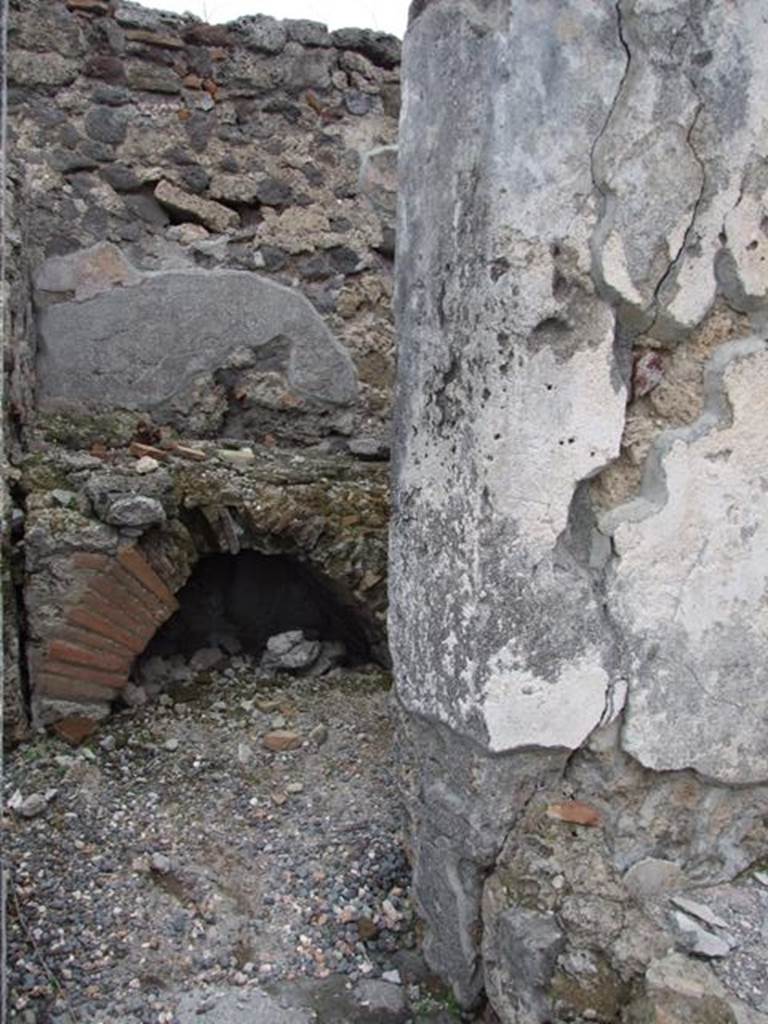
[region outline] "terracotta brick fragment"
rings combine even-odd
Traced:
[[[100,571],[104,571],[108,569],[112,563],[112,559],[105,555],[87,552],[77,552],[72,557],[72,563],[76,569],[82,569]]]
[[[114,617],[124,616],[134,624],[137,630],[154,629],[158,623],[164,621],[163,607],[154,596],[148,593],[146,601],[142,602],[136,599],[129,589],[120,582],[115,580],[110,576],[96,576],[90,581],[88,590],[90,594],[95,594],[109,604],[116,614]],[[153,614],[160,609],[159,619]]]
[[[139,604],[148,608],[154,620],[158,623],[164,622],[175,609],[175,600],[172,606],[162,600],[144,586],[117,562],[115,562],[111,575],[112,580],[117,584],[125,588]]]
[[[166,450],[150,445],[134,441],[130,445],[129,452],[138,458],[147,457],[151,457],[163,462],[168,459],[168,453]]]
[[[78,666],[93,667],[101,670],[121,673],[129,671],[133,658],[129,651],[126,655],[115,654],[101,649],[93,649],[89,647],[71,643],[57,638],[49,645],[48,652],[49,657]]]
[[[298,749],[301,745],[302,741],[302,737],[297,733],[285,730],[276,730],[266,734],[263,738],[263,744],[266,748],[275,752],[280,752]]]
[[[126,38],[131,41],[164,48],[178,49],[183,48],[184,44],[180,37],[150,31],[141,29],[126,30]]]
[[[52,728],[54,733],[70,745],[75,747],[80,745],[97,731],[98,724],[94,719],[84,716],[71,715],[55,723]]]
[[[178,603],[174,595],[143,556],[135,547],[122,549],[117,556],[120,563],[123,567],[168,606],[174,609],[178,608]]]
[[[123,656],[130,659],[134,657],[133,652],[124,645],[102,635],[75,626],[67,626],[59,631],[57,639],[83,647],[107,652]]]
[[[155,632],[155,626],[152,620],[147,615],[138,621],[131,615],[126,613],[120,605],[89,588],[80,601],[80,607],[85,608],[92,613],[112,623],[119,628],[145,641]]]
[[[232,46],[232,38],[228,31],[222,26],[217,26],[206,24],[196,24],[185,30],[184,37],[186,42],[196,45],[218,47]],[[212,54],[212,59],[216,59]]]
[[[69,610],[66,617],[68,622],[125,646],[134,653],[141,653],[145,648],[149,638],[137,634],[105,618],[89,608],[79,606]]]
[[[89,577],[89,583],[94,584],[101,578],[108,578],[116,586],[124,589],[128,596],[148,611],[154,622],[160,624],[175,610],[175,605],[169,605],[163,602],[115,559],[103,555],[84,553],[77,553],[72,560],[76,568],[101,575]],[[97,593],[114,601],[119,599],[118,591],[107,595],[107,584],[93,587]]]
[[[169,450],[176,456],[193,461],[204,461],[208,458],[206,452],[198,449],[174,443]]]
[[[569,823],[590,827],[600,826],[601,818],[599,811],[590,805],[580,801],[573,800],[549,805],[546,810],[547,816]]]
[[[80,11],[98,14],[105,14],[109,12],[109,4],[104,0],[67,0],[67,8],[72,11]]]

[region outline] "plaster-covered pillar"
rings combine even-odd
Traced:
[[[396,674],[404,790],[410,812],[416,896],[427,925],[426,953],[468,1006],[486,989],[503,1021],[538,1022],[580,1005],[587,976],[610,977],[616,1006],[683,929],[663,902],[673,885],[727,884],[751,862],[766,805],[768,686],[768,356],[765,325],[768,294],[768,25],[762,0],[715,4],[689,0],[416,0],[404,49],[404,93],[400,135],[397,311],[400,349],[395,442],[395,507],[391,553],[391,638]],[[631,880],[647,859],[666,880],[643,894],[644,950],[620,951],[598,934],[600,913],[565,905],[584,860],[594,864],[581,893],[638,908]],[[715,836],[701,820],[716,808],[722,828]],[[580,974],[572,958],[587,948],[594,960]]]

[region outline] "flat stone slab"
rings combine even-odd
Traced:
[[[251,360],[255,366],[282,374],[293,397],[338,406],[351,404],[357,396],[357,377],[351,358],[307,300],[297,292],[249,272],[192,270],[140,274],[126,264],[120,273],[121,254],[112,247],[101,280],[94,280],[106,259],[94,257],[93,249],[105,249],[101,246],[44,264],[37,273],[38,323],[41,341],[37,368],[40,406],[51,408],[63,400],[92,410],[113,408],[153,410],[166,405],[197,378],[217,370],[234,353]]]
[[[176,1011],[177,1024],[204,1024],[209,1021],[218,1024],[310,1024],[313,1018],[310,1011],[298,1007],[285,1008],[260,988],[237,991],[226,990],[193,990],[181,995]]]

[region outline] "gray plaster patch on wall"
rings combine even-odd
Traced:
[[[631,646],[630,691],[622,740],[624,748],[646,766],[660,771],[690,767],[713,779],[741,784],[768,780],[768,608],[765,597],[768,581],[768,455],[765,441],[768,416],[768,343],[755,337],[725,345],[713,357],[706,378],[708,401],[701,418],[690,427],[662,435],[648,469],[642,497],[605,516],[602,528],[612,534],[616,557],[608,591],[614,615]]]
[[[248,349],[255,352],[280,337],[286,354],[286,365],[280,367],[289,389],[298,397],[336,406],[352,404],[357,396],[357,377],[351,357],[300,293],[249,272],[190,270],[141,274],[128,266],[114,246],[103,245],[70,257],[52,258],[36,274],[40,344],[38,359],[39,400],[43,409],[59,402],[80,403],[88,409],[161,409],[197,378],[221,367],[232,353]]]

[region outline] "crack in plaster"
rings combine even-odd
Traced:
[[[603,124],[591,147],[590,154],[590,172],[594,188],[606,203],[611,191],[605,181],[600,181],[596,166],[597,162],[596,155],[597,148],[605,135],[613,117],[628,77],[632,56],[624,34],[623,23],[623,13],[621,7],[621,0],[617,0],[615,7],[617,16],[617,32],[619,41],[626,55],[626,62],[623,74],[607,115]],[[596,232],[601,227],[606,215],[605,208],[601,215]]]
[[[653,310],[653,320],[645,333],[652,335],[660,315],[661,293],[665,286],[679,266],[689,243],[691,235],[696,225],[706,189],[707,181],[706,167],[696,148],[693,143],[693,134],[704,106],[700,99],[686,134],[686,143],[693,157],[701,172],[701,183],[698,195],[694,203],[689,223],[686,228],[679,248],[655,287],[649,307]],[[690,82],[695,95],[699,98],[693,83]],[[688,334],[695,328],[691,328],[683,333]]]
[[[620,628],[613,618],[607,598],[607,582],[611,561],[617,555],[612,542],[607,554],[601,558],[597,551],[599,534],[597,519],[591,499],[589,503],[590,517],[588,524],[591,536],[585,552],[579,557],[568,543],[568,535],[573,535],[577,514],[576,507],[580,490],[588,481],[589,476],[576,485],[569,510],[566,528],[558,539],[558,545],[562,544],[588,578],[595,602],[596,611],[609,638],[608,648],[620,666],[622,645]],[[579,747],[574,748],[573,754],[589,743],[591,736],[598,730],[613,721],[621,711],[626,701],[627,693],[627,683],[621,672],[614,673],[606,669],[608,681],[605,692],[603,711],[592,729]],[[616,461],[612,459],[601,471]]]

